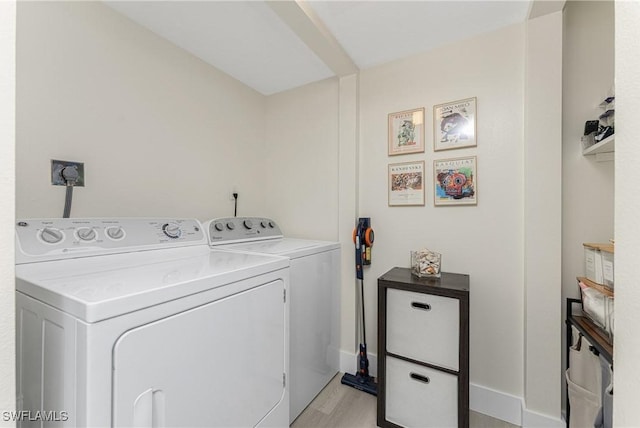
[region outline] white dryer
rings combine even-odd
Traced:
[[[23,412],[23,424],[55,420],[63,427],[215,427],[288,426],[288,303],[284,299],[289,283],[289,258],[210,249],[198,220],[154,219],[38,219],[18,221],[16,229],[17,381],[17,408]]]
[[[272,219],[252,217],[216,218],[204,224],[212,249],[242,250],[250,253],[285,256],[291,259],[290,268],[290,400],[290,424],[339,371],[340,309],[340,243],[297,239],[284,237],[278,225]]]

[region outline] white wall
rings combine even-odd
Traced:
[[[409,250],[426,247],[443,253],[443,271],[471,274],[470,374],[472,383],[516,396],[523,397],[523,257],[523,121],[524,25],[517,25],[453,44],[417,56],[360,72],[360,140],[359,215],[371,217],[376,236],[372,266],[365,270],[368,340],[370,349],[376,350],[377,278],[394,266],[409,267]],[[478,105],[478,147],[434,153],[432,107],[436,104],[476,96]],[[478,159],[478,206],[433,207],[433,159],[476,155]],[[426,205],[422,207],[387,207],[387,164],[392,163],[422,160],[426,162]],[[426,108],[426,153],[388,157],[387,152],[387,117],[389,113],[419,107]]]
[[[556,426],[561,426],[562,354],[561,330],[563,325],[561,315],[561,212],[562,138],[562,45],[556,42],[562,39],[562,11],[526,21],[525,115],[524,182],[525,284],[525,412],[522,426],[539,426],[541,418],[553,419]]]
[[[239,194],[239,213],[258,213],[264,202],[263,174],[265,98],[259,94],[98,2],[20,2],[18,6],[17,63],[17,216],[22,217],[61,217],[64,203],[64,187],[50,185],[50,159],[81,161],[85,163],[86,187],[75,189],[71,216],[171,216],[208,218],[233,215],[233,202],[228,199],[235,185]]]
[[[615,37],[616,125],[615,208],[615,233],[616,243],[615,266],[615,281],[616,287],[615,309],[616,325],[614,345],[614,379],[615,389],[613,422],[616,427],[640,427],[640,413],[638,409],[638,386],[640,382],[640,340],[638,340],[638,327],[640,323],[640,289],[638,285],[640,252],[640,229],[638,225],[638,213],[640,209],[640,196],[636,190],[640,172],[637,166],[640,162],[640,147],[638,143],[638,111],[640,111],[640,59],[638,55],[640,51],[640,2],[615,2]]]
[[[254,215],[268,215],[278,222],[287,236],[338,241],[338,162],[339,140],[339,81],[335,77],[267,97],[266,107],[266,153],[261,167],[264,172],[260,179],[266,188],[264,209],[247,214]]]
[[[0,95],[0,165],[0,196],[3,200],[0,204],[0,411],[15,410],[15,357],[14,290],[15,286],[14,275],[14,224],[15,194],[14,190],[15,180],[15,77],[16,1],[0,1]],[[0,419],[0,426],[15,426],[15,423],[6,422]]]

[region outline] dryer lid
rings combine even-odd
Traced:
[[[237,244],[230,244],[216,247],[222,249],[231,249],[258,253],[278,255],[296,258],[340,248],[340,243],[336,242],[308,240],[289,238],[278,239],[252,242],[248,242]]]

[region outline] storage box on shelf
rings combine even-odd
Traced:
[[[378,356],[379,360],[378,381],[377,424],[381,427],[469,427],[469,275],[442,272],[441,278],[420,278],[411,274],[410,268],[394,268],[378,278]]]
[[[596,283],[601,284],[613,289],[614,283],[614,245],[609,243],[584,243],[585,270],[585,274],[588,279]]]
[[[603,332],[603,335],[609,343],[612,343],[614,332],[614,292],[610,289],[600,284],[595,283],[587,278],[581,277],[577,277],[580,293],[583,313],[593,324]]]

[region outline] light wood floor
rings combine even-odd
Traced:
[[[376,428],[376,397],[339,383],[343,373],[339,373],[321,392],[293,423],[292,428]],[[515,428],[517,426],[476,412],[470,411],[470,428]]]

